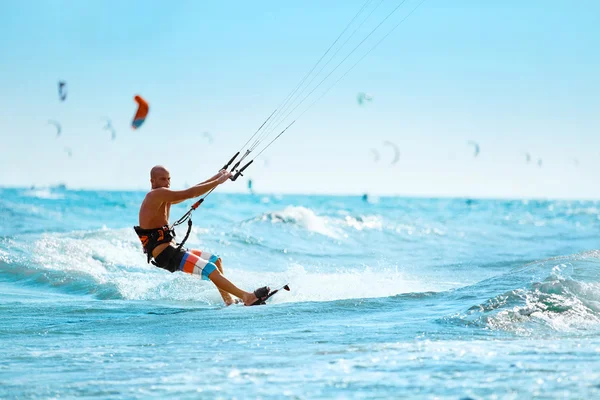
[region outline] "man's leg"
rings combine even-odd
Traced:
[[[230,293],[221,289],[217,286],[217,287],[222,298],[226,305],[230,305],[234,303],[235,302],[232,298],[230,294]],[[224,276],[224,270],[223,272],[222,262],[221,258],[218,258],[214,263],[216,266],[221,275]],[[210,274],[209,277],[210,279]]]
[[[224,301],[228,305],[232,304],[233,300],[230,295],[231,294],[241,299],[245,305],[250,305],[256,301],[257,297],[251,292],[245,292],[237,287],[222,274],[222,268],[221,259],[209,253],[194,249],[187,252],[181,262],[180,269],[184,272],[192,274],[201,275],[204,279],[209,278],[219,290]]]
[[[255,302],[258,298],[253,293],[244,291],[240,289],[222,275],[218,268],[216,269],[208,275],[209,279],[213,282],[220,292],[224,291],[225,292],[230,293],[239,298],[243,301],[245,305],[250,305]],[[224,297],[224,301],[229,305],[225,299]]]

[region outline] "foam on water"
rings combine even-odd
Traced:
[[[221,300],[213,284],[192,276],[180,273],[172,274],[148,264],[141,255],[139,243],[128,229],[116,230],[103,229],[98,231],[77,232],[68,234],[45,234],[30,243],[24,240],[13,242],[8,247],[9,251],[18,252],[24,256],[7,260],[8,253],[4,252],[2,269],[10,274],[10,279],[27,280],[58,288],[69,293],[86,293],[104,299],[195,301],[210,304],[220,304]],[[386,297],[409,292],[434,291],[446,290],[457,285],[446,282],[438,282],[421,279],[403,272],[396,267],[366,266],[351,270],[345,269],[334,270],[315,268],[308,270],[304,266],[291,261],[284,271],[264,271],[259,274],[239,268],[226,268],[226,275],[239,286],[248,290],[267,284],[274,288],[288,282],[293,288],[292,292],[274,298],[273,303],[315,301],[331,301],[356,298]]]

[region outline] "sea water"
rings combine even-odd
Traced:
[[[212,194],[193,215],[194,226],[186,246],[221,255],[226,276],[246,291],[266,285],[276,288],[288,283],[292,291],[277,293],[266,306],[246,307],[239,305],[225,307],[213,283],[182,273],[171,273],[148,264],[133,228],[144,192],[90,191],[0,188],[0,398],[338,398],[437,398],[442,399],[515,398],[600,398],[600,202],[579,201],[440,199],[344,196]],[[192,205],[190,201],[172,207],[172,222]],[[177,229],[179,240],[185,233],[185,224]]]

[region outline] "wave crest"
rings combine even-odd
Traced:
[[[293,225],[311,232],[338,239],[344,236],[344,230],[350,228],[358,231],[369,230],[381,230],[383,227],[383,222],[381,216],[367,216],[363,215],[353,216],[342,213],[344,217],[340,218],[319,215],[312,209],[300,206],[288,206],[283,210],[266,213],[250,221],[268,221],[274,224],[279,223]]]
[[[510,290],[502,294],[493,297],[478,305],[472,307],[465,313],[454,317],[463,323],[481,326],[493,330],[502,330],[527,335],[541,331],[555,331],[572,332],[582,330],[600,330],[600,259],[597,252],[589,252],[582,255],[569,257],[557,264],[555,260],[548,260],[523,269],[519,271],[524,277],[528,275],[531,279],[524,287]],[[544,273],[546,270],[546,277],[538,280],[532,278]],[[511,279],[508,274],[493,279]]]

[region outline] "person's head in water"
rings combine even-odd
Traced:
[[[170,174],[168,170],[163,166],[157,165],[152,168],[150,172],[150,178],[152,189],[161,188],[165,187],[168,188],[170,187]]]

